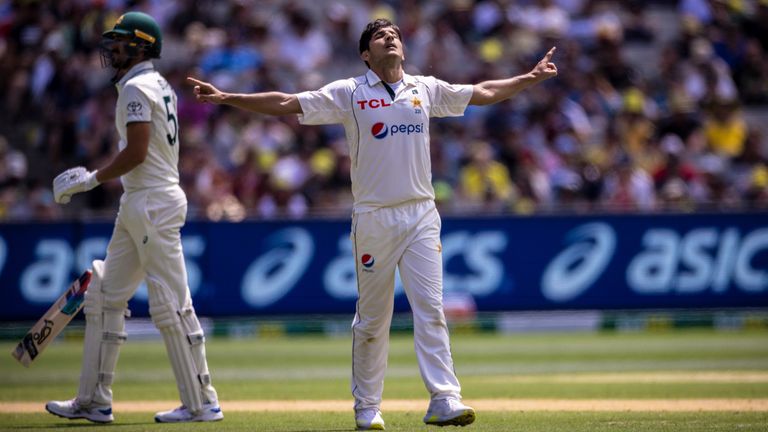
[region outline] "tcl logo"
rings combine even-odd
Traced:
[[[390,103],[386,103],[384,99],[372,99],[370,100],[362,100],[356,101],[359,106],[361,110],[365,110],[367,107],[372,109],[376,109],[382,107],[388,107],[392,105]]]

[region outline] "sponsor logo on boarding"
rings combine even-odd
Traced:
[[[372,135],[377,139],[384,139],[389,135],[394,136],[398,134],[403,134],[407,135],[414,134],[420,134],[424,132],[424,123],[414,124],[397,124],[389,126],[382,122],[377,122],[372,126],[371,131]]]
[[[541,283],[543,296],[553,302],[567,302],[577,298],[595,284],[602,275],[610,263],[616,249],[617,237],[615,230],[610,225],[603,223],[590,223],[575,228],[568,233],[566,239],[569,245],[563,250],[548,264],[543,273]]]
[[[363,271],[368,272],[373,272],[373,267],[375,263],[375,259],[372,255],[368,254],[363,254],[361,258],[361,263],[363,267]]]

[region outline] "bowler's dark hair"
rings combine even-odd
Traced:
[[[402,34],[400,28],[389,20],[384,18],[380,18],[367,24],[367,25],[360,37],[359,44],[359,50],[360,54],[369,49],[370,42],[374,34],[383,28],[392,27],[396,32],[399,38],[402,42]],[[368,65],[368,62],[364,62]]]

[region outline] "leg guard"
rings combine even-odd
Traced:
[[[177,305],[170,303],[150,304],[150,314],[154,323],[163,337],[176,380],[182,403],[190,411],[194,413],[200,412],[205,404],[218,403],[217,395],[212,385],[205,354],[204,342],[205,340],[203,332],[194,310],[191,306],[180,310]],[[155,284],[159,281],[147,279],[148,284]]]
[[[128,309],[113,309],[105,307],[103,294],[101,288],[105,262],[98,260],[93,262],[93,278],[89,287],[85,294],[84,305],[84,311],[86,319],[86,326],[81,374],[77,401],[81,406],[97,405],[101,406],[112,405],[112,392],[111,388],[120,348],[127,338],[125,331],[125,318]]]

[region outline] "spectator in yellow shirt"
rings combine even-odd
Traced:
[[[704,130],[707,143],[716,153],[732,158],[738,156],[743,152],[744,144],[747,134],[747,126],[745,121],[736,101],[718,99],[713,101],[704,124]]]
[[[483,141],[476,141],[470,149],[470,162],[462,168],[460,174],[460,188],[462,196],[468,203],[488,205],[507,203],[512,199],[515,194],[514,186],[511,180],[508,170],[505,165],[493,159],[492,150],[489,144]]]

